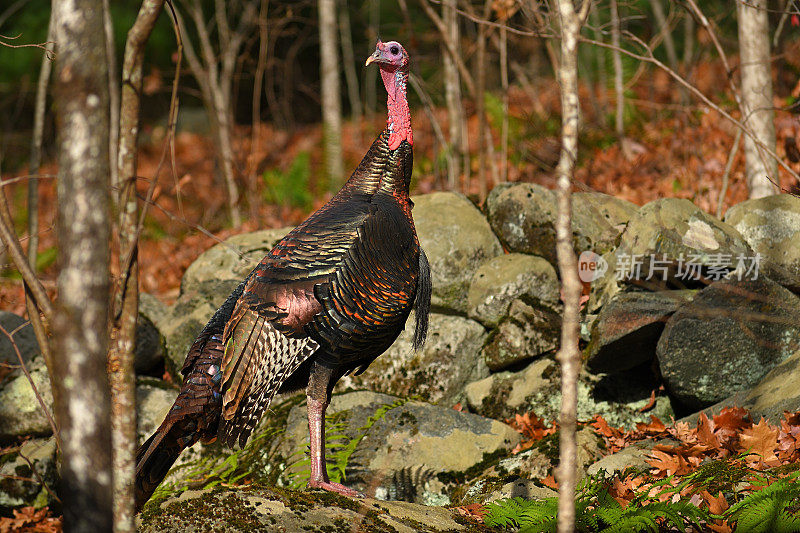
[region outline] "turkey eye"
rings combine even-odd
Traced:
[[[399,49],[397,46],[393,46],[390,48],[390,52],[394,55],[396,55],[399,53]]]

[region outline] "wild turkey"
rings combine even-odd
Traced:
[[[138,449],[136,473],[136,505],[140,510],[184,448],[200,440],[208,443],[218,437],[226,444],[243,446],[276,393],[306,388],[311,458],[310,486],[358,497],[357,491],[329,481],[325,464],[324,417],[333,385],[346,373],[363,371],[398,338],[413,306],[417,315],[413,346],[418,350],[425,341],[431,291],[428,260],[420,247],[411,214],[412,133],[406,93],[409,56],[398,42],[379,43],[365,64],[377,63],[388,94],[388,126],[377,138],[351,177],[333,198],[280,241],[219,308],[191,346],[182,370],[185,383],[161,427]]]

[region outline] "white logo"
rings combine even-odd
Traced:
[[[578,258],[578,272],[580,280],[585,283],[589,283],[603,276],[608,269],[608,265],[607,261],[597,254],[591,251],[583,251]]]

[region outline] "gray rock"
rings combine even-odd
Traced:
[[[287,234],[292,228],[282,228],[265,230],[233,236],[205,251],[188,267],[181,281],[181,294],[196,291],[203,292],[198,286],[205,282],[223,280],[243,280],[249,273],[274,246],[277,242]]]
[[[590,475],[595,475],[601,470],[605,470],[609,474],[622,471],[630,467],[638,469],[649,469],[652,467],[646,460],[654,444],[653,440],[648,440],[634,443],[613,454],[603,457],[588,467],[587,472]]]
[[[526,183],[494,188],[487,200],[487,210],[490,224],[505,246],[512,251],[537,255],[545,258],[553,265],[557,264],[555,248],[555,223],[557,215],[556,193],[538,185]],[[625,222],[636,212],[636,206],[632,203],[599,193],[580,193],[573,195],[573,244],[577,253],[592,251],[602,255],[613,247]]]
[[[517,373],[507,372],[497,373],[480,380],[467,384],[464,388],[467,404],[473,412],[494,418],[509,418],[516,414],[520,414],[529,407],[525,400],[542,390],[550,388],[552,384],[548,378],[555,370],[555,364],[552,360],[543,358],[533,362],[525,369]]]
[[[553,223],[557,214],[557,205],[555,193],[539,185],[528,183],[520,183],[505,187],[492,189],[487,199],[487,215],[492,228],[500,238],[505,247],[511,251],[542,256],[552,264],[556,265],[555,244],[555,232]]]
[[[468,315],[488,327],[495,327],[506,314],[512,300],[525,296],[543,301],[555,305],[559,300],[559,284],[557,275],[552,265],[541,257],[513,253],[498,256],[484,263],[475,273],[470,284],[468,295]]]
[[[722,409],[729,407],[742,407],[748,410],[755,421],[763,417],[774,423],[779,423],[783,418],[784,412],[794,413],[800,410],[800,349],[767,373],[758,384],[751,389],[738,392],[711,406],[702,410],[707,416],[718,415]],[[696,423],[697,412],[682,419],[691,423]]]
[[[26,364],[30,362],[32,358],[40,353],[39,347],[32,327],[27,320],[13,313],[5,311],[0,311],[0,325],[8,334],[12,334],[13,341],[20,353],[23,360]],[[0,332],[0,364],[19,365],[19,360],[11,340],[6,334]]]
[[[139,293],[139,314],[146,318],[161,332],[166,326],[165,322],[171,318],[170,308],[155,296],[147,293]]]
[[[757,418],[762,416],[774,421],[781,420],[784,410],[792,413],[800,411],[800,349],[792,355],[767,373],[757,385],[749,391],[744,402],[748,407],[752,415]]]
[[[222,304],[228,296],[239,284],[242,280],[210,280],[193,284],[192,291],[183,292],[173,306],[169,309],[168,316],[162,320],[162,325],[159,329],[166,339],[167,355],[166,361],[167,368],[179,382],[182,378],[178,373],[182,367],[188,350],[202,329],[214,313]]]
[[[418,492],[423,492],[425,483],[448,473],[454,477],[477,465],[493,454],[513,448],[519,441],[519,434],[508,426],[497,421],[475,415],[416,401],[399,402],[397,397],[364,391],[334,396],[327,414],[342,422],[338,429],[330,424],[328,428],[329,443],[338,432],[346,435],[347,440],[362,436],[351,456],[346,471],[348,484],[363,491],[387,494],[397,491],[396,480],[404,472],[428,472],[420,481]],[[285,457],[301,457],[308,444],[308,433],[305,405],[298,405],[290,411],[283,442],[279,443],[279,453]],[[389,405],[396,405],[366,430],[367,420],[382,407]],[[284,479],[299,468],[296,464],[288,466]]]
[[[584,352],[588,369],[597,373],[610,373],[630,369],[656,358],[656,346],[667,320],[679,307],[692,299],[696,291],[685,290],[683,291],[636,292],[616,294],[602,309],[592,328],[591,340]]]
[[[487,504],[503,499],[520,497],[529,500],[543,500],[549,498],[558,498],[558,493],[554,490],[549,488],[536,485],[534,481],[526,479],[518,479],[518,480],[505,484],[498,490],[488,494],[482,503]]]
[[[0,461],[0,510],[24,506],[43,507],[51,503],[51,497],[46,488],[41,484],[40,480],[44,482],[51,491],[56,492],[58,477],[56,461],[56,446],[55,437],[47,439],[31,439],[24,442],[17,452],[2,457]]]
[[[433,288],[432,303],[435,308],[450,310],[466,314],[468,309],[467,298],[470,283],[475,272],[483,263],[503,252],[499,242],[479,210],[463,195],[446,192],[438,192],[412,198],[415,204],[413,215],[420,242],[428,257],[431,269]]]
[[[48,436],[52,434],[51,426],[26,376],[22,374],[17,376],[0,389],[0,442],[10,440],[22,436]],[[53,402],[52,391],[46,367],[40,358],[35,358],[28,368],[31,378],[50,413],[53,414]]]
[[[573,239],[575,243],[577,253],[589,250],[601,255],[611,250],[616,246],[618,238],[628,222],[638,211],[639,207],[631,202],[609,195],[597,192],[579,192],[572,195]],[[579,247],[586,241],[586,248]]]
[[[454,519],[453,511],[440,507],[433,507],[405,502],[381,501],[369,498],[350,499],[332,493],[302,492],[260,486],[237,489],[186,491],[180,497],[169,499],[156,508],[152,508],[137,518],[137,530],[143,533],[174,532],[191,532],[201,530],[233,532],[264,531],[279,531],[287,533],[305,533],[309,531],[373,531],[402,533],[467,531],[467,526]]]
[[[137,381],[136,392],[137,424],[137,433],[140,443],[147,439],[158,427],[164,419],[178,394],[178,390],[164,381],[146,378]]]
[[[559,418],[561,397],[560,386],[560,372],[557,364],[549,358],[541,358],[519,372],[498,372],[482,380],[468,384],[465,388],[466,402],[471,411],[491,418],[506,419],[518,414],[532,412],[546,420],[555,420]],[[593,375],[586,372],[581,373],[578,384],[578,420],[587,420],[600,413],[611,425],[633,428],[637,422],[648,422],[651,414],[663,420],[669,419],[673,412],[669,397],[657,396],[655,406],[645,414],[639,411],[650,402],[651,392],[660,384],[647,365],[613,375]]]
[[[554,350],[558,347],[561,323],[561,314],[555,306],[532,298],[514,299],[510,305],[507,315],[491,333],[482,351],[484,360],[489,369],[493,371],[503,370],[511,366]]]
[[[138,317],[136,332],[135,362],[134,365],[136,374],[144,374],[149,372],[155,368],[163,361],[166,354],[166,342],[164,338],[151,320],[144,315],[140,313]]]
[[[740,257],[747,268],[751,265],[754,254],[741,235],[731,226],[712,217],[685,199],[665,198],[651,202],[639,209],[629,222],[620,239],[620,244],[614,252],[602,256],[609,266],[604,275],[593,282],[590,300],[587,305],[590,312],[595,311],[628,285],[638,285],[653,290],[668,288],[698,288],[704,285],[698,272],[713,281],[720,279],[727,273],[738,269]]]
[[[427,402],[449,406],[456,402],[465,384],[488,375],[488,370],[483,361],[480,351],[487,335],[483,327],[475,321],[466,318],[432,313],[429,317],[429,329],[426,343],[420,352],[413,352],[412,339],[415,327],[415,317],[412,312],[404,331],[390,348],[375,360],[363,374],[356,376],[345,376],[338,387],[340,391],[348,388],[365,389],[400,396],[415,396]]]
[[[765,274],[779,283],[796,291],[800,290],[800,199],[790,194],[782,194],[742,202],[730,208],[723,219],[738,231],[755,251],[762,255],[762,267]]]
[[[800,328],[796,317],[800,302],[798,297],[776,283],[762,277],[753,281],[720,281],[712,284],[697,295],[692,302],[680,308],[668,321],[657,348],[658,362],[667,388],[671,395],[689,409],[697,410],[720,401],[734,393],[753,387],[773,368],[797,351]]]

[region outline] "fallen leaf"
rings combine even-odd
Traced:
[[[558,483],[555,479],[553,475],[554,474],[549,474],[549,475],[542,479],[541,478],[541,483],[546,486],[555,490],[558,490]]]
[[[713,421],[709,420],[705,413],[701,412],[698,418],[697,431],[697,438],[699,443],[711,449],[719,448],[720,444],[714,432],[715,425]]]
[[[484,518],[487,513],[485,508],[483,505],[476,503],[471,504],[458,507],[454,509],[461,515],[470,518],[475,519],[483,523]]]
[[[774,465],[780,464],[774,450],[778,447],[778,436],[779,432],[777,428],[773,427],[762,417],[759,423],[743,430],[740,436],[739,450],[743,452],[747,452],[755,454],[759,457],[759,463]]]
[[[729,508],[729,504],[722,492],[719,492],[717,496],[714,496],[704,489],[700,494],[706,502],[711,513],[716,515],[720,515]]]
[[[656,395],[657,389],[652,389],[651,394],[647,404],[641,408],[640,407],[639,412],[644,412],[648,411],[654,407],[656,403]]]

